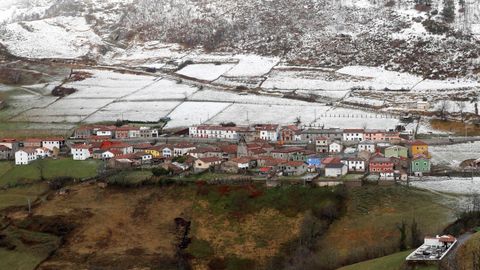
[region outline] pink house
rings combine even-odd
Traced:
[[[369,129],[371,130],[365,130],[364,137],[365,140],[370,141],[385,141],[385,131],[383,130],[373,130]]]

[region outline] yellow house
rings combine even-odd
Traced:
[[[167,158],[172,156],[173,148],[167,145],[159,145],[161,146],[157,146],[147,149],[144,150],[146,153],[151,154],[153,158],[159,158],[163,157]]]
[[[417,140],[410,143],[410,153],[412,157],[419,155],[424,155],[428,157],[429,155],[428,148],[428,144],[425,143],[425,142],[418,140]]]

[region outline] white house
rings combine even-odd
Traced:
[[[195,145],[188,143],[177,143],[179,144],[175,144],[173,148],[173,152],[175,157],[179,156],[183,156],[192,151],[196,149]]]
[[[364,139],[364,130],[362,129],[345,129],[343,132],[343,140],[346,141],[363,141]]]
[[[50,157],[52,156],[52,150],[49,149],[45,147],[35,148],[35,153],[37,157],[37,158],[41,158]]]
[[[374,142],[370,141],[363,141],[358,144],[358,151],[367,151],[371,153],[375,153],[376,149],[376,146]]]
[[[164,147],[162,150],[162,156],[166,158],[171,157],[172,157],[173,153],[173,148],[169,147]]]
[[[73,145],[71,148],[71,153],[73,157],[74,160],[85,160],[91,157],[90,145],[82,144],[76,144],[78,145]]]
[[[142,159],[142,163],[149,162],[153,159],[153,156],[150,154],[146,153],[142,153],[141,155]]]
[[[379,180],[381,180],[390,181],[395,179],[394,171],[382,171],[384,172],[380,172]]]
[[[128,137],[131,138],[139,138],[140,136],[140,130],[138,129],[130,129],[128,132]]]
[[[343,147],[342,144],[341,144],[337,142],[333,142],[329,144],[329,152],[332,153],[338,153],[342,152]]]
[[[18,165],[26,165],[37,159],[37,157],[35,149],[31,148],[25,148],[15,152],[15,164]]]
[[[255,130],[257,131],[260,139],[268,141],[277,141],[279,137],[279,125],[269,124],[262,124],[264,125],[259,125],[255,126]]]
[[[60,149],[64,144],[64,139],[62,138],[47,138],[42,140],[42,147],[46,148],[52,151],[54,150],[54,148]]]
[[[104,159],[110,159],[115,157],[115,154],[113,152],[106,150],[108,151],[104,151],[101,155],[101,158]]]
[[[235,162],[233,163],[237,164],[238,169],[242,170],[249,169],[250,165],[250,159],[248,158],[242,157],[238,157],[240,158],[235,158],[230,161]]]
[[[189,128],[189,137],[206,138],[231,139],[239,139],[239,132],[243,130],[247,130],[246,128],[238,127],[231,127],[211,125],[202,125],[198,126],[193,126]]]
[[[113,133],[112,130],[108,129],[105,129],[104,128],[96,130],[96,135],[98,136],[113,137]]]
[[[362,158],[357,158],[353,157],[348,159],[347,160],[346,164],[347,162],[348,171],[351,172],[365,172],[366,170],[366,161]]]
[[[346,164],[342,163],[331,163],[326,165],[325,166],[325,176],[328,177],[335,177],[335,178],[343,176],[347,174],[348,173],[348,169]]]

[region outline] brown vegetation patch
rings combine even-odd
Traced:
[[[275,209],[263,209],[256,213],[244,216],[241,221],[232,218],[228,215],[223,214],[221,215],[203,212],[208,209],[204,207],[209,204],[202,200],[199,211],[203,214],[196,214],[192,236],[208,241],[212,245],[215,255],[219,257],[224,257],[231,255],[253,260],[261,264],[267,263],[267,260],[275,256],[282,245],[293,239],[298,235],[303,218],[303,214],[293,217],[287,217]],[[288,233],[284,232],[288,227]]]
[[[103,266],[107,269],[130,269],[141,266],[146,267],[158,260],[173,261],[175,250],[174,219],[186,212],[190,206],[190,201],[180,199],[174,189],[164,188],[152,188],[126,189],[112,188],[102,189],[94,185],[83,184],[72,188],[72,192],[65,196],[57,196],[41,205],[35,211],[35,215],[56,216],[60,213],[73,218],[78,224],[74,231],[65,238],[65,243],[56,253],[51,262],[47,262],[41,269],[53,269],[60,266],[66,269],[71,269],[68,265],[81,265],[88,268],[88,265]],[[76,217],[75,213],[90,213]]]
[[[472,136],[476,136],[480,135],[480,126],[466,123],[457,121],[445,121],[436,119],[432,119],[430,123],[433,129],[454,133],[456,135],[464,136],[467,135]]]

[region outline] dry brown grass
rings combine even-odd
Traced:
[[[476,136],[480,135],[480,126],[478,126],[461,122],[455,121],[445,121],[436,119],[432,119],[434,120],[431,120],[431,125],[433,129],[454,133],[455,135],[464,136],[465,134],[466,129],[467,131],[467,135],[472,136]]]
[[[240,221],[225,214],[220,215],[208,213],[208,203],[201,201],[201,207],[196,209],[195,213],[195,221],[192,234],[197,238],[208,241],[212,246],[217,257],[225,257],[229,255],[234,255],[242,258],[254,260],[259,265],[264,265],[271,258],[276,255],[282,245],[298,236],[303,215],[304,214],[300,214],[295,217],[287,217],[278,211],[273,209],[263,209],[256,213],[247,215]],[[195,264],[198,269],[204,269],[207,262],[194,261]]]
[[[85,211],[90,214],[72,222],[80,224],[66,240],[64,244],[50,262],[44,264],[45,269],[55,265],[64,265],[67,269],[70,264],[79,264],[78,258],[88,258],[89,263],[96,258],[118,258],[128,255],[141,257],[164,257],[173,258],[175,252],[174,245],[176,240],[174,234],[174,218],[178,217],[187,212],[192,203],[188,200],[174,199],[173,190],[156,188],[126,189],[117,190],[112,188],[102,189],[94,185],[80,185],[74,187],[71,193],[66,196],[56,196],[51,200],[41,205],[35,210],[34,214],[44,216],[69,215],[73,216],[80,211]],[[144,208],[141,216],[135,215],[139,207]],[[149,203],[144,203],[146,199]]]

